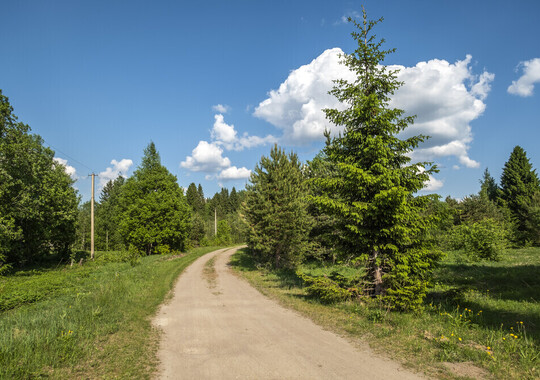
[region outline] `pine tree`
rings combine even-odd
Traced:
[[[200,204],[202,205],[202,208],[204,208],[204,206],[206,203],[206,199],[204,195],[203,189],[201,185],[202,184],[199,184],[197,189],[199,197]]]
[[[501,204],[509,209],[512,215],[516,228],[515,240],[522,245],[528,241],[538,241],[538,235],[540,227],[530,223],[531,219],[535,217],[530,212],[534,210],[535,198],[535,194],[540,191],[540,183],[535,169],[534,171],[525,151],[520,146],[516,146],[513,150],[508,160],[505,164],[501,178],[501,189],[499,193],[499,199]]]
[[[396,71],[390,71],[382,64],[386,56],[395,50],[380,50],[384,40],[377,42],[371,32],[374,26],[382,20],[368,21],[364,10],[362,25],[350,19],[359,30],[351,34],[359,45],[354,53],[343,57],[343,61],[357,76],[356,81],[337,80],[331,94],[348,107],[344,110],[331,109],[325,110],[327,118],[335,125],[345,127],[342,135],[331,139],[327,132],[327,142],[324,152],[334,167],[336,174],[312,180],[317,187],[324,190],[324,194],[313,197],[313,202],[326,212],[339,218],[345,227],[344,237],[348,244],[347,249],[355,256],[365,259],[369,270],[370,292],[376,296],[380,296],[392,307],[399,309],[414,309],[420,306],[427,290],[430,269],[439,257],[439,253],[433,250],[426,237],[431,221],[422,214],[429,200],[427,196],[414,196],[424,185],[436,168],[425,162],[412,164],[407,154],[427,137],[415,136],[402,140],[396,136],[414,121],[413,117],[404,115],[404,110],[389,108],[390,96],[403,84],[396,80]]]
[[[484,172],[482,180],[480,181],[481,185],[481,189],[479,195],[484,198],[488,199],[493,202],[497,200],[498,192],[499,188],[494,179],[490,174],[487,167]]]
[[[103,188],[100,197],[100,201],[96,210],[97,238],[96,245],[103,250],[122,250],[125,246],[119,229],[120,217],[120,201],[121,193],[125,180],[123,176],[118,176],[117,178],[108,182]]]
[[[135,247],[138,251],[148,254],[159,252],[165,252],[169,249],[178,250],[184,250],[189,235],[191,214],[182,190],[177,182],[177,178],[161,165],[160,157],[152,141],[145,150],[141,165],[126,182],[122,191],[121,202],[123,211],[120,226],[121,233],[126,243]]]
[[[197,188],[195,184],[196,183],[191,183],[188,187],[186,191],[186,200],[187,202],[191,207],[194,212],[200,212],[202,208],[202,206]]]
[[[288,155],[280,148],[275,145],[272,149],[269,157],[263,156],[251,176],[250,180],[251,184],[247,186],[245,209],[245,215],[249,228],[247,243],[249,248],[260,260],[271,264],[278,268],[296,266],[302,259],[303,255],[307,248],[307,236],[309,228],[307,216],[307,204],[305,199],[306,185],[299,160],[296,154],[292,153]]]
[[[231,191],[229,196],[230,212],[236,212],[238,209],[240,204],[240,200],[236,190],[234,186]]]

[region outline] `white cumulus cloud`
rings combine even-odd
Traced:
[[[116,159],[111,160],[112,167],[107,167],[105,171],[100,172],[98,176],[99,178],[99,186],[103,187],[111,180],[115,180],[119,176],[127,177],[127,173],[133,164],[133,160],[124,158],[119,161],[115,160]]]
[[[265,137],[251,136],[246,133],[239,137],[234,125],[225,123],[223,114],[219,113],[214,116],[215,120],[211,132],[211,142],[203,141],[199,141],[197,147],[192,151],[192,155],[186,157],[185,161],[181,162],[180,166],[190,171],[212,173],[220,173],[216,174],[207,175],[207,179],[211,179],[216,178],[222,180],[227,180],[244,179],[249,177],[251,171],[244,167],[240,168],[232,166],[229,158],[223,156],[224,149],[237,151],[277,141],[277,139],[270,135]]]
[[[229,125],[225,123],[223,114],[218,114],[214,116],[215,120],[211,134],[212,138],[223,143],[233,143],[237,138],[237,133],[235,130],[234,125]]]
[[[524,97],[533,96],[534,84],[536,83],[540,83],[540,58],[535,58],[528,61],[521,62],[518,66],[518,69],[522,67],[523,73],[522,75],[517,81],[513,81],[511,85],[507,88],[508,93]]]
[[[276,142],[278,140],[270,134],[265,137],[253,136],[249,136],[247,132],[244,133],[242,137],[238,137],[234,125],[225,123],[223,114],[218,114],[214,116],[215,120],[211,134],[211,136],[215,144],[222,146],[228,150],[240,151],[246,148],[251,148],[260,145]]]
[[[78,177],[76,173],[76,169],[72,166],[68,165],[68,160],[57,157],[53,157],[53,161],[63,166],[65,171],[73,180],[77,180]]]
[[[199,141],[197,147],[192,150],[192,155],[187,157],[185,161],[181,162],[180,166],[186,169],[197,172],[202,172],[215,173],[222,169],[230,167],[231,165],[229,158],[222,156],[224,150],[215,143],[209,143],[206,141]]]
[[[323,138],[324,129],[328,129],[335,133],[341,131],[341,129],[328,123],[321,109],[328,108],[338,108],[342,107],[335,97],[327,93],[333,86],[333,80],[342,78],[351,80],[355,77],[346,67],[341,64],[339,56],[343,51],[338,48],[332,48],[325,51],[310,63],[292,71],[284,82],[275,90],[270,91],[269,97],[258,105],[254,112],[255,116],[267,121],[283,131],[282,141],[288,144],[297,145],[307,144]]]
[[[443,187],[444,183],[442,180],[439,180],[435,178],[431,175],[429,175],[429,179],[422,190],[423,191],[436,191]]]
[[[250,176],[251,172],[252,171],[244,167],[238,168],[236,166],[232,166],[228,168],[221,171],[217,177],[221,180],[231,180],[248,179]]]
[[[226,105],[218,104],[213,106],[212,105],[212,110],[219,113],[226,113],[229,111],[230,107]]]
[[[472,58],[469,54],[465,59],[452,64],[444,60],[433,59],[427,62],[421,62],[413,67],[393,66],[389,68],[399,70],[398,79],[405,84],[396,92],[391,101],[391,106],[403,109],[410,115],[417,115],[414,124],[402,133],[403,137],[422,134],[432,137],[413,153],[413,158],[420,160],[431,160],[445,156],[456,156],[461,164],[467,167],[478,167],[479,163],[468,156],[469,145],[472,141],[473,137],[470,123],[481,115],[484,111],[486,106],[484,101],[489,92],[494,75],[485,71],[480,76],[474,75],[471,71],[470,64]]]
[[[407,114],[414,114],[418,116],[413,125],[405,131],[404,137],[421,133],[433,137],[414,152],[414,159],[431,160],[445,156],[455,156],[463,166],[478,168],[479,164],[468,156],[469,145],[472,140],[471,122],[482,114],[485,108],[484,100],[489,92],[494,75],[485,71],[478,75],[474,75],[470,67],[471,55],[452,64],[444,60],[433,59],[427,62],[420,62],[415,67],[391,66],[390,69],[399,70],[397,79],[406,83],[396,92],[391,101],[391,106],[406,110]],[[254,112],[255,116],[267,121],[284,132],[280,140],[284,143],[299,145],[324,140],[323,132],[326,128],[334,135],[342,130],[328,122],[322,109],[327,108],[345,109],[343,105],[327,92],[333,87],[333,79],[355,80],[355,76],[348,68],[340,63],[341,48],[333,48],[325,51],[310,63],[292,71],[286,80],[275,90],[270,91],[268,98],[260,103]]]

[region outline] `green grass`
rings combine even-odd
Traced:
[[[97,254],[96,261],[78,265],[38,270],[22,271],[0,278],[0,374],[0,378],[149,378],[157,365],[156,353],[159,335],[158,331],[152,328],[151,319],[171,289],[179,273],[200,256],[217,248],[205,247],[194,250],[183,257],[165,256],[152,256],[141,258],[137,265],[124,262],[114,262],[122,258],[120,253]]]
[[[364,299],[325,305],[313,297],[309,297],[295,273],[291,271],[271,271],[258,269],[245,250],[233,255],[233,267],[261,291],[286,306],[297,310],[323,326],[356,339],[367,341],[373,349],[391,357],[406,366],[438,378],[458,378],[462,376],[473,378],[484,376],[505,379],[535,379],[539,377],[540,309],[539,297],[540,281],[540,247],[508,251],[498,263],[464,263],[456,252],[450,253],[435,272],[435,287],[426,300],[424,310],[415,314],[392,312],[382,308],[375,300]],[[300,270],[315,272],[311,265]]]

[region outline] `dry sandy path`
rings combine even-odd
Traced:
[[[159,352],[160,365],[158,377],[165,379],[401,379],[417,379],[422,377],[405,370],[395,363],[377,356],[367,348],[359,349],[341,337],[323,329],[309,320],[292,311],[285,309],[259,293],[246,282],[233,274],[227,264],[235,249],[223,249],[206,255],[197,260],[182,273],[175,286],[173,299],[162,307],[154,321],[163,331]],[[215,256],[215,268],[217,276],[214,283],[208,281],[208,276],[203,273],[206,262]]]

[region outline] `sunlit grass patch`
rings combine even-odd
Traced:
[[[72,378],[80,377],[89,378],[149,378],[157,363],[156,356],[158,332],[152,328],[150,319],[171,288],[179,273],[198,257],[216,248],[206,247],[197,249],[183,257],[170,260],[168,256],[151,256],[142,258],[139,264],[134,266],[126,262],[112,262],[98,259],[82,266],[64,267],[36,272],[25,276],[12,275],[1,280],[6,289],[18,288],[20,293],[48,290],[44,297],[31,303],[21,302],[0,314],[0,378],[31,378],[35,377]]]

